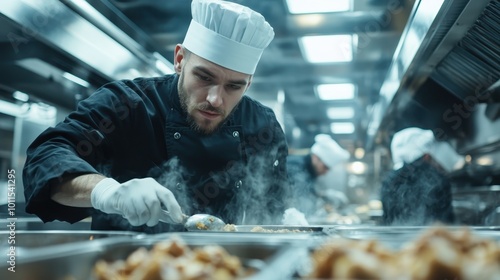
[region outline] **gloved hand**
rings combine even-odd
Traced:
[[[173,221],[181,223],[182,219],[182,211],[172,192],[160,184],[152,178],[134,179],[128,181],[121,184],[112,178],[106,178],[98,182],[91,193],[91,203],[94,208],[109,214],[119,214],[129,221],[131,225],[136,226],[143,225],[152,226],[157,225],[161,216],[166,214],[162,210],[162,205],[167,208]]]

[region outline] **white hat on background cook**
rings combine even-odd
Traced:
[[[263,16],[247,7],[231,2],[219,0],[193,0],[191,5],[192,19],[185,38],[183,44],[188,50],[203,58],[226,68],[239,72],[252,75],[254,73],[263,51],[267,47],[274,37],[274,33],[273,29],[266,21]]]
[[[341,162],[348,160],[350,156],[349,152],[342,148],[336,141],[332,139],[330,135],[326,134],[319,134],[315,136],[315,143],[311,148],[311,152],[320,158],[322,162],[330,168]]]
[[[406,163],[411,163],[426,154],[431,155],[441,166],[448,171],[451,171],[464,162],[464,158],[455,151],[449,143],[437,141],[434,136],[433,132],[430,130],[425,130],[414,127],[410,127],[402,130],[394,134],[391,144],[391,150],[394,169],[399,169]]]

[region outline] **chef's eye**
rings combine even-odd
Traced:
[[[233,84],[229,84],[228,87],[232,90],[240,90],[242,88],[241,85]]]
[[[200,80],[208,82],[209,81],[211,81],[211,78],[208,76],[207,76],[200,74],[196,74],[196,75]]]

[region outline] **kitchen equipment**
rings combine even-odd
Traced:
[[[455,187],[452,191],[454,212],[455,211],[458,223],[474,226],[499,226],[500,224],[498,224],[492,215],[499,205],[498,202],[500,199],[500,185],[492,185],[488,186],[467,186]]]

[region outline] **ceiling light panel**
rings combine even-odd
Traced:
[[[333,122],[335,123],[331,123],[330,127],[333,134],[350,134],[354,133],[355,129],[355,127],[353,123],[351,122]]]
[[[288,0],[286,1],[288,9],[291,14],[322,13],[338,12],[349,11],[352,9],[352,0]]]
[[[333,119],[350,119],[354,118],[355,114],[355,112],[354,108],[350,107],[332,107],[327,110],[327,114],[328,118]]]
[[[350,100],[354,99],[355,95],[356,85],[349,83],[343,83],[341,84],[321,84],[316,86],[315,88],[319,98],[322,100]]]
[[[323,36],[306,36],[299,38],[299,45],[301,46],[302,54],[308,62],[315,63],[342,62],[348,62],[353,60],[353,51],[354,35],[325,35]]]

